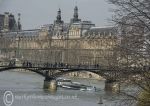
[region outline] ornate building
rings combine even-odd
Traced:
[[[35,62],[38,63],[65,63],[73,65],[79,65],[81,64],[86,66],[91,65],[97,65],[104,67],[117,67],[123,64],[130,62],[128,58],[119,59],[123,55],[116,47],[122,43],[126,43],[121,41],[120,36],[117,36],[117,31],[115,27],[104,27],[106,28],[97,27],[90,21],[83,21],[79,19],[78,8],[79,7],[75,6],[74,11],[73,18],[71,18],[70,22],[66,23],[62,20],[61,15],[61,9],[58,10],[57,14],[56,19],[53,24],[43,25],[40,29],[26,30],[21,30],[20,14],[18,14],[18,22],[15,21],[14,15],[7,13],[0,15],[0,43],[1,41],[0,48],[0,59],[8,60],[12,58],[17,58],[29,61],[33,63]],[[79,73],[72,73],[76,76],[80,76]],[[89,75],[88,73],[84,76]],[[144,61],[141,59],[142,63]],[[149,59],[145,61],[149,61]]]
[[[49,30],[50,36],[52,36],[53,39],[74,39],[78,38],[77,39],[82,37],[86,31],[90,29],[90,28],[95,26],[95,24],[94,24],[90,21],[80,21],[82,20],[78,18],[79,14],[78,16],[78,8],[79,7],[75,6],[74,11],[73,18],[71,18],[70,23],[64,23],[64,22],[61,18],[61,11],[59,8],[56,19],[54,22],[54,24],[52,24],[49,26]],[[46,29],[48,28],[46,27],[45,27]]]
[[[114,27],[109,27],[105,28],[95,27],[95,23],[94,25],[91,21],[82,21],[82,20],[78,18],[78,7],[76,6],[75,5],[73,18],[71,19],[70,23],[64,23],[64,22],[61,17],[61,10],[59,9],[57,13],[56,19],[53,24],[48,25],[44,25],[41,29],[27,30],[21,30],[20,17],[20,13],[18,19],[17,29],[20,29],[20,31],[3,32],[1,38],[7,39],[8,44],[5,44],[6,47],[10,43],[9,47],[13,48],[17,48],[19,42],[19,48],[24,49],[44,49],[49,48],[66,49],[72,49],[72,50],[76,49],[95,50],[93,49],[100,50],[101,50],[101,53],[97,53],[97,59],[101,57],[103,58],[105,54],[106,56],[104,57],[110,57],[107,55],[113,55],[112,51],[118,43],[118,39],[116,35],[116,31]],[[79,53],[80,57],[88,58],[85,56],[81,56],[85,54]],[[110,53],[106,53],[106,51],[111,51]],[[3,44],[1,46],[4,48]],[[93,57],[96,58],[96,55]],[[101,60],[97,60],[95,61],[99,61]],[[84,63],[86,62],[82,62],[80,63]],[[3,41],[0,42],[4,42],[4,39]],[[62,54],[64,53],[59,53]],[[87,60],[86,58],[85,61]],[[92,61],[94,60],[89,60]]]
[[[95,23],[94,25],[91,21],[82,21],[82,20],[77,17],[79,17],[78,13],[78,9],[77,5],[74,9],[74,12],[73,17],[70,21],[70,23],[66,23],[62,20],[61,15],[61,9],[58,10],[57,14],[56,19],[53,24],[47,25],[42,26],[40,29],[28,30],[23,30],[11,32],[3,32],[1,37],[0,35],[0,42],[2,42],[2,45],[0,45],[0,48],[9,48],[9,53],[8,51],[4,51],[5,49],[0,50],[1,54],[5,56],[10,58],[19,57],[25,59],[34,63],[34,61],[41,63],[42,62],[57,63],[61,62],[63,63],[67,63],[75,65],[76,64],[77,65],[81,64],[86,65],[93,64],[91,65],[99,64],[100,66],[117,65],[117,54],[114,50],[116,46],[119,42],[118,43],[118,38],[116,35],[116,31],[114,27],[109,27],[105,28],[95,27]],[[18,21],[18,29],[21,29],[20,18],[19,16]]]

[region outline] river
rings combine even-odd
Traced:
[[[43,84],[44,78],[37,74],[36,73],[22,72],[7,71],[5,72],[1,72],[0,75],[0,106],[5,106],[3,101],[4,94],[6,91],[10,91],[13,95],[13,100],[11,106],[115,106],[120,100],[121,96],[109,92],[105,92],[104,89],[104,81],[84,79],[73,79],[71,80],[76,81],[85,84],[96,86],[98,90],[97,92],[91,91],[87,91],[69,90],[61,88],[58,88],[56,92],[52,92],[43,90]],[[102,98],[103,104],[98,104],[98,103],[101,97]],[[10,101],[12,100],[11,96],[9,95],[7,99]]]

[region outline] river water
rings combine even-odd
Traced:
[[[71,80],[86,84],[96,86],[98,90],[99,91],[93,92],[95,91],[87,91],[69,90],[61,88],[58,88],[56,92],[52,92],[43,90],[43,85],[44,77],[42,77],[39,75],[35,73],[19,72],[9,71],[5,71],[7,72],[1,72],[0,75],[0,106],[115,106],[119,102],[122,97],[116,94],[113,94],[109,92],[105,92],[104,89],[104,81],[93,80],[85,79],[73,79]],[[7,100],[8,104],[11,100],[12,102],[12,103],[11,105],[5,105],[4,102],[4,94],[7,91],[9,91],[14,95],[11,97],[9,94]],[[103,104],[98,104],[98,103],[101,97],[102,98]],[[13,97],[13,102],[12,99],[12,98]]]

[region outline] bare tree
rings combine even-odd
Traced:
[[[137,86],[138,89],[133,93],[131,95],[131,92],[127,94],[134,102],[137,101],[138,106],[150,106],[150,1],[148,0],[108,0],[108,2],[115,5],[114,13],[115,13],[112,19],[115,24],[116,25],[118,30],[118,34],[120,38],[120,44],[118,47],[121,52],[120,59],[120,63],[124,63],[125,66],[126,64],[126,67],[135,67],[140,69],[140,71],[139,75],[135,76],[130,76],[130,81]],[[125,67],[121,64],[119,64],[123,67]]]

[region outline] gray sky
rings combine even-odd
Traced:
[[[96,24],[96,26],[100,26],[101,27],[110,25],[107,19],[110,18],[112,13],[108,11],[113,7],[111,5],[106,2],[106,0],[0,0],[0,12],[1,14],[6,11],[10,12],[16,15],[18,14],[16,13],[21,13],[21,19],[23,27],[23,29],[30,29],[37,28],[41,25],[48,24],[54,23],[53,22],[56,18],[58,8],[61,8],[62,12],[62,18],[66,23],[70,21],[70,17],[71,19],[73,16],[73,10],[76,4],[78,4],[77,5],[79,9],[79,18],[81,18],[83,20],[89,20]],[[16,17],[17,19],[17,16]]]

